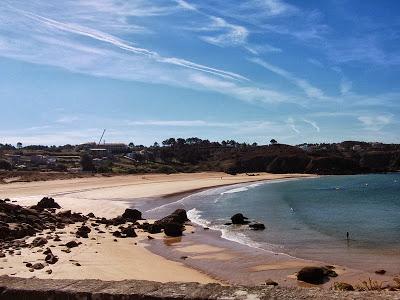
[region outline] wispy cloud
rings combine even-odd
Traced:
[[[240,45],[245,44],[248,36],[248,31],[245,27],[229,23],[222,18],[218,17],[210,16],[212,23],[206,28],[202,28],[205,30],[217,32],[217,35],[211,36],[202,36],[202,39],[207,42],[219,46],[225,46]]]
[[[307,120],[308,119],[303,119],[304,122],[310,125],[318,132],[320,132],[320,128],[315,121]]]
[[[347,95],[349,93],[352,88],[352,82],[345,78],[342,78],[342,79],[340,83],[340,91],[342,95]]]
[[[378,131],[382,129],[386,126],[392,123],[392,121],[393,115],[377,115],[375,116],[371,115],[367,115],[365,116],[359,116],[358,119],[363,125],[365,129],[373,131]]]
[[[291,117],[289,117],[286,123],[287,123],[288,126],[297,134],[301,133],[300,132],[300,131],[297,127],[293,118]]]
[[[323,91],[309,83],[309,82],[301,78],[296,77],[296,76],[289,72],[279,67],[273,65],[269,63],[258,58],[253,58],[249,60],[263,67],[276,74],[285,78],[297,86],[304,91],[306,95],[312,98],[315,98],[323,100],[327,99],[324,94]]]

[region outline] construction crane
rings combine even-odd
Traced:
[[[100,139],[98,143],[99,146],[103,138],[106,131],[106,129],[104,129]]]

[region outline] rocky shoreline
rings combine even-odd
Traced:
[[[44,256],[36,261],[24,261],[25,267],[32,273],[42,269],[48,274],[52,273],[52,266],[58,263],[60,258],[54,252],[54,248],[66,253],[70,253],[80,246],[84,240],[95,240],[93,234],[105,236],[117,243],[119,239],[132,238],[137,238],[137,232],[146,232],[148,241],[154,238],[157,234],[162,233],[168,237],[179,237],[183,235],[185,230],[185,225],[190,224],[184,209],[178,209],[169,215],[154,222],[148,222],[143,220],[141,212],[135,209],[126,209],[122,215],[109,219],[97,217],[92,213],[85,215],[68,210],[64,211],[54,199],[45,197],[35,205],[28,207],[23,207],[13,203],[9,200],[0,200],[0,259],[21,255],[21,250]],[[297,274],[297,280],[317,285],[322,283],[328,278],[337,276],[333,266],[310,266],[299,270]],[[378,290],[382,292],[400,290],[400,280],[391,284],[387,284],[371,281],[362,286],[354,287],[343,282],[335,282],[333,289],[343,291],[351,291],[356,290],[361,291]],[[248,225],[247,218],[241,214],[237,214],[231,217],[232,223],[238,225]],[[272,280],[266,279],[264,286],[276,287],[278,284]],[[64,234],[66,230],[71,230],[70,224],[74,224],[74,231],[69,231],[70,235],[67,241]],[[265,226],[259,223],[255,223],[256,227],[252,230],[263,230]],[[7,279],[3,279],[4,289],[7,290]],[[77,267],[81,266],[78,261],[70,260]],[[11,283],[18,282],[10,280]]]
[[[400,292],[379,292],[342,292],[312,288],[308,289],[294,288],[284,288],[269,286],[246,287],[242,286],[223,286],[219,284],[177,283],[163,283],[139,280],[110,281],[92,280],[70,280],[28,279],[5,276],[0,276],[0,299],[6,300],[10,299],[17,300],[29,299],[33,300],[52,299],[85,300],[98,299],[106,300],[150,299],[184,299],[188,300],[215,299],[280,299],[284,300],[305,299],[325,300],[332,299],[367,300],[386,300],[400,299]]]

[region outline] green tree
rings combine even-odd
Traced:
[[[82,170],[83,171],[87,172],[91,172],[95,170],[95,166],[94,166],[92,157],[89,154],[85,153],[84,153],[81,158],[80,162]]]
[[[278,143],[275,139],[271,139],[270,142],[271,145],[274,145]]]

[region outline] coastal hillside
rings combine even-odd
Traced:
[[[96,174],[132,174],[193,172],[212,171],[222,171],[230,174],[262,172],[277,173],[347,174],[375,173],[386,172],[397,172],[400,168],[400,145],[351,141],[327,144],[304,144],[292,146],[279,143],[273,139],[268,145],[263,145],[240,143],[233,140],[218,142],[213,142],[196,138],[169,138],[160,144],[156,143],[151,146],[135,145],[131,143],[127,145],[121,143],[101,144],[91,143],[78,145],[52,146],[29,146],[16,148],[10,145],[0,145],[0,176],[5,183],[10,178],[19,178],[23,180],[47,180],[45,174],[51,174],[51,177],[64,178],[92,176]]]

